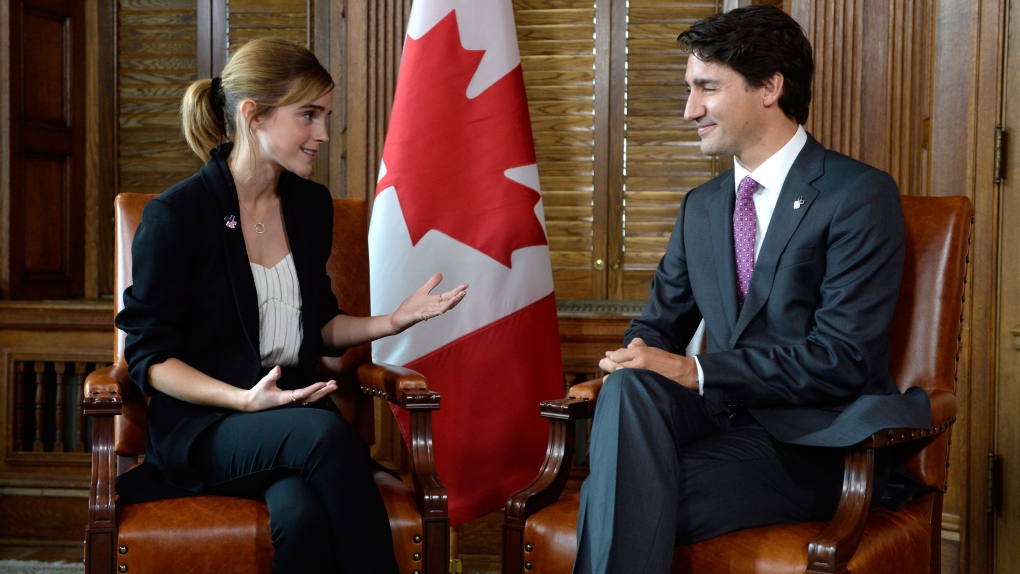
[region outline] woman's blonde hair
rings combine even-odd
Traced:
[[[257,38],[246,43],[233,54],[220,76],[218,90],[214,90],[216,80],[202,79],[193,82],[183,98],[180,109],[184,136],[192,151],[206,162],[210,159],[210,152],[226,140],[234,141],[236,151],[243,147],[250,156],[252,167],[255,160],[255,141],[250,126],[254,120],[269,115],[279,107],[317,99],[333,89],[335,83],[312,52],[298,44],[278,38]],[[255,101],[255,109],[246,120],[239,115],[240,103],[246,100]]]

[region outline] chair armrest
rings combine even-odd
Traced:
[[[110,366],[98,369],[89,374],[84,382],[83,411],[84,415],[105,416],[121,415],[123,404],[122,392],[123,382],[128,380],[127,364],[119,363]]]
[[[603,379],[595,379],[576,384],[570,387],[567,394],[567,398],[587,400],[589,407],[589,417],[593,417],[598,397],[603,385]]]
[[[365,363],[358,367],[358,379],[361,386],[361,391],[372,396],[383,398],[390,402],[410,411],[417,410],[439,410],[440,395],[428,389],[427,379],[419,373],[410,369],[393,365],[374,363]]]
[[[448,501],[446,489],[439,477],[435,465],[431,421],[432,412],[440,407],[440,394],[428,389],[427,378],[411,369],[385,364],[365,363],[359,366],[357,373],[362,392],[383,399],[408,411],[410,415],[410,443],[408,447],[410,452],[411,472],[415,489],[415,497],[424,518],[446,520],[448,516]]]
[[[526,518],[557,500],[561,495],[568,479],[574,452],[574,421],[593,418],[594,406],[603,381],[597,379],[574,385],[569,389],[567,398],[540,402],[540,412],[542,417],[550,419],[550,432],[546,456],[535,479],[527,486],[511,495],[506,506],[505,527],[516,529],[523,529]]]
[[[92,447],[92,471],[89,501],[88,526],[90,532],[101,532],[116,528],[115,501],[115,479],[117,471],[114,430],[114,417],[121,414],[123,405],[122,393],[123,383],[128,377],[127,366],[121,362],[96,370],[88,375],[84,383],[83,414],[93,416],[92,427],[93,442]]]
[[[932,406],[932,428],[901,428],[881,430],[850,449],[846,456],[843,489],[840,501],[834,517],[826,526],[808,545],[808,572],[840,572],[858,549],[868,516],[873,492],[875,449],[926,439],[947,432],[955,422],[957,404],[955,395],[947,391],[933,391],[929,396]]]

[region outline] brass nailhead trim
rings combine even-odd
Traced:
[[[415,535],[413,539],[415,543],[421,543],[422,539],[421,535]]]
[[[531,562],[526,562],[525,564],[525,568],[526,570],[530,570],[534,567],[533,566]]]
[[[529,543],[525,545],[525,550],[529,552],[531,552],[533,548],[532,544]]]
[[[118,550],[120,554],[124,555],[128,553],[128,548],[125,546],[123,545],[119,547]]]
[[[421,554],[416,552],[416,553],[413,554],[412,557],[414,561],[420,561],[421,559]]]
[[[127,572],[128,570],[128,566],[123,564],[122,564],[118,567],[118,571],[122,573]]]

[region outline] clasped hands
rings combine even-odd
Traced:
[[[599,367],[608,374],[622,368],[640,368],[653,371],[677,382],[683,386],[698,391],[697,368],[694,359],[671,353],[662,349],[647,346],[641,338],[634,338],[626,347],[611,351],[607,351],[599,363]]]

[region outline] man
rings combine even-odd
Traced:
[[[582,489],[575,572],[669,572],[674,545],[700,541],[734,530],[770,524],[831,518],[839,499],[843,473],[844,449],[884,427],[928,427],[931,412],[924,392],[901,395],[888,372],[890,353],[888,331],[899,291],[904,255],[904,224],[897,186],[888,174],[824,148],[803,130],[811,98],[812,48],[799,25],[778,8],[757,5],[702,19],[677,39],[689,54],[685,79],[689,95],[684,117],[696,125],[706,155],[733,155],[735,168],[687,193],[642,314],[625,333],[624,348],[606,353],[599,366],[607,373],[592,428],[590,474]],[[708,351],[692,359],[681,355],[703,318]],[[891,461],[878,460],[876,497],[883,492]]]

